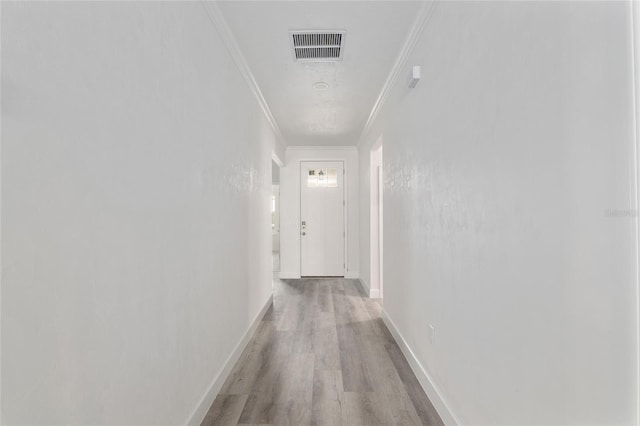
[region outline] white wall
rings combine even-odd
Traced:
[[[279,184],[280,176],[280,166],[274,161],[272,161],[272,184],[277,185],[275,184]]]
[[[277,184],[272,184],[272,195],[275,201],[275,211],[273,211],[271,215],[272,219],[272,250],[274,253],[280,251],[280,186]]]
[[[345,182],[347,218],[346,231],[346,269],[345,276],[349,278],[357,278],[359,274],[359,250],[358,245],[359,239],[358,216],[358,153],[355,147],[288,147],[286,151],[286,159],[285,164],[280,171],[280,196],[281,208],[280,212],[281,238],[281,278],[300,278],[300,161],[327,161],[340,160],[345,162],[346,176]]]
[[[384,310],[442,396],[438,403],[446,418],[466,424],[631,424],[637,422],[637,316],[635,226],[635,195],[630,18],[629,2],[445,2],[438,4],[405,67],[407,76],[412,65],[422,65],[422,79],[415,89],[408,89],[404,77],[397,82],[372,133],[360,148],[361,183],[368,174],[369,148],[382,133],[384,152]],[[362,228],[367,229],[368,196],[360,197]],[[435,342],[428,341],[428,324],[435,325]],[[368,239],[362,234],[362,253],[368,252]],[[616,210],[618,217],[607,216],[606,210]]]
[[[270,206],[272,150],[279,149],[257,103],[200,2],[70,2],[66,3],[2,2],[2,424],[185,424],[271,294]]]

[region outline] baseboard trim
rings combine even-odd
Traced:
[[[358,278],[358,283],[359,281],[360,286],[364,292],[369,298],[370,296],[370,289],[368,285],[362,278]]]
[[[286,148],[287,151],[309,151],[314,150],[312,151],[322,150],[327,151],[325,150],[338,151],[357,151],[357,146],[344,146],[328,145],[330,146],[324,145],[308,146],[304,145],[304,146],[293,145]]]
[[[272,296],[271,294],[243,337],[233,351],[218,374],[213,380],[204,395],[198,403],[196,407],[188,418],[186,424],[190,426],[199,426],[201,423],[235,364],[244,350],[257,329],[261,321],[272,303]]]
[[[358,278],[361,287],[365,293],[368,297],[373,299],[377,299],[381,297],[381,294],[379,289],[371,289],[367,283],[361,278]]]
[[[427,372],[418,360],[385,310],[383,308],[382,316],[384,322],[399,346],[422,387],[446,426],[463,425],[455,414],[446,400]]]
[[[359,271],[347,271],[345,274],[345,279],[359,279],[360,273],[359,275]]]
[[[301,277],[299,273],[289,272],[283,272],[281,271],[279,275],[279,278],[282,279],[300,279]]]

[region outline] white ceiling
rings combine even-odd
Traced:
[[[281,131],[287,145],[356,145],[373,106],[401,50],[422,3],[417,1],[224,1],[218,3],[224,17],[228,24]],[[289,34],[289,30],[335,30],[346,30],[342,61],[331,63],[298,63],[294,60]],[[311,86],[320,80],[329,84],[327,91],[317,91]]]

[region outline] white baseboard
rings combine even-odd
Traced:
[[[220,372],[213,380],[209,387],[187,420],[186,424],[190,426],[199,426],[206,415],[209,409],[238,359],[253,336],[261,321],[272,303],[272,295],[270,295],[266,302],[241,340],[230,355]]]
[[[385,310],[383,310],[383,320],[389,330],[398,344],[409,364],[425,392],[437,411],[445,425],[450,426],[456,425],[461,426],[462,424],[449,405],[446,400],[429,375],[417,359],[396,327],[394,323],[390,318]]]
[[[301,277],[300,273],[294,272],[286,272],[281,271],[280,273],[279,271],[279,278],[282,279],[300,279]],[[359,271],[347,271],[344,277],[347,279],[359,279]]]
[[[359,281],[360,285],[369,298],[375,299],[380,298],[381,294],[379,289],[371,289],[366,281],[364,281],[361,277],[357,280]]]
[[[370,289],[368,285],[362,278],[358,278],[358,281],[365,294],[369,297],[370,297]]]
[[[348,279],[358,279],[360,274],[359,275],[359,271],[347,271],[345,274],[345,278]]]
[[[286,272],[281,271],[279,275],[279,278],[282,279],[300,279],[301,277],[299,273],[291,272]]]

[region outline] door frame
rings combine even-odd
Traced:
[[[347,213],[348,209],[347,202],[348,198],[347,193],[348,190],[347,183],[348,172],[346,166],[347,161],[343,159],[305,159],[299,159],[298,176],[298,196],[299,200],[298,207],[298,230],[297,235],[298,241],[300,277],[302,277],[302,264],[303,260],[301,232],[302,208],[302,190],[303,186],[302,177],[302,171],[303,163],[315,163],[330,162],[335,163],[337,162],[342,163],[343,177],[343,189],[342,193],[343,197],[343,228],[344,232],[343,237],[343,276],[346,277],[347,273],[347,269],[346,267],[348,259],[347,242],[349,233],[348,226]]]
[[[382,137],[373,146],[369,152],[369,253],[370,262],[369,267],[369,292],[371,298],[383,298],[384,275],[383,270],[383,228],[383,208],[384,204],[383,195],[383,154]]]

